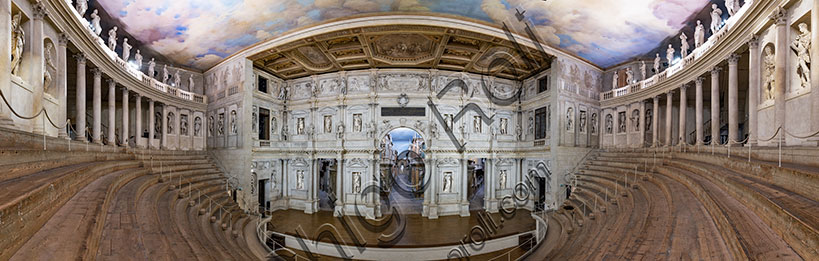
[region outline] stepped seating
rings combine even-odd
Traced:
[[[769,149],[752,153],[750,162],[746,150],[745,157],[733,150],[729,159],[725,149],[722,156],[712,156],[710,152],[664,152],[642,151],[594,152],[577,172],[577,183],[571,196],[560,209],[550,214],[550,230],[545,241],[558,243],[537,249],[539,255],[552,259],[693,259],[818,260],[819,229],[819,167],[815,159],[816,150],[799,149],[785,151],[788,155],[798,155],[783,161],[783,167],[779,168]]]

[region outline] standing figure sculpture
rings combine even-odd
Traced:
[[[683,32],[680,36],[681,44],[681,56],[683,59],[688,56],[688,53],[689,47],[687,35]]]
[[[88,7],[88,1],[86,0],[76,0],[76,4],[75,8],[81,17],[85,17],[84,16],[87,11]]]
[[[117,26],[114,26],[113,28],[109,30],[108,35],[109,36],[108,41],[108,46],[111,51],[115,51],[115,50],[117,43],[117,30],[118,30]]]
[[[695,48],[699,48],[703,43],[704,45],[704,39],[705,35],[704,26],[699,19],[698,21],[697,19],[697,25],[695,28],[694,39],[695,37]]]
[[[654,72],[655,75],[659,73],[660,71],[660,64],[661,60],[660,55],[661,54],[657,53],[656,54],[653,66]]]
[[[628,86],[634,82],[634,74],[631,68],[632,67],[628,67],[627,69],[626,67],[626,80]]]
[[[612,90],[619,88],[619,73],[616,71],[615,70],[612,80]]]
[[[174,75],[174,79],[173,86],[177,88],[181,88],[181,80],[180,71],[181,70],[177,69]]]
[[[101,26],[100,25],[100,16],[98,15],[98,11],[99,10],[95,9],[90,16],[91,16],[91,23],[93,31],[97,37],[98,36],[101,34],[102,30]]]
[[[149,63],[147,73],[150,78],[153,78],[155,75],[155,67],[156,65],[154,57],[153,59],[152,57]]]
[[[806,88],[810,85],[810,65],[811,61],[810,57],[811,39],[811,33],[805,23],[800,23],[798,26],[800,33],[792,43],[791,48],[795,51],[797,58],[797,65],[798,63],[797,72],[799,77],[801,81],[801,87]]]
[[[645,61],[641,61],[640,71],[641,73],[641,80],[645,80],[647,75],[646,69],[646,65]]]
[[[193,75],[192,73],[190,76],[189,74],[188,85],[188,91],[190,91],[192,92],[195,86]]]
[[[135,63],[136,63],[138,69],[141,69],[143,61],[143,57],[139,49],[137,49],[135,55],[134,54],[135,59]]]
[[[725,0],[725,5],[728,12],[730,16],[734,16],[739,10],[740,8],[739,1],[737,0]]]
[[[170,77],[167,66],[167,64],[165,64],[163,68],[162,81],[162,83],[167,84]]]
[[[668,66],[671,67],[674,56],[675,51],[671,44],[669,44],[667,50],[666,58],[668,62]]]
[[[25,43],[25,33],[22,28],[21,21],[21,15],[22,14],[18,13],[13,16],[12,21],[12,42],[11,73],[18,76],[21,60],[22,62],[22,56]]]
[[[774,77],[776,66],[775,60],[775,56],[772,51],[770,46],[766,46],[764,50],[765,54],[764,61],[764,74],[763,78],[764,80],[763,89],[765,92],[765,98],[772,101],[775,97],[774,89],[775,81]]]
[[[721,27],[722,25],[722,19],[721,15],[723,14],[722,10],[719,8],[717,4],[712,4],[711,21],[710,28],[712,32],[712,36],[716,34]]]
[[[47,92],[50,85],[52,81],[52,77],[50,71],[56,71],[56,67],[52,57],[53,45],[51,42],[47,42],[45,46],[45,63],[46,67],[44,71],[44,84],[43,86],[44,92]]]
[[[128,43],[128,38],[124,38],[122,46],[122,60],[126,62],[127,63],[130,56],[132,46]]]

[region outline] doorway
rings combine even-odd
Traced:
[[[398,207],[403,214],[421,214],[423,207],[424,193],[427,188],[428,181],[424,161],[425,142],[419,132],[409,128],[396,128],[383,137],[380,146],[379,169],[381,173],[381,200],[383,213],[392,213],[392,207]]]
[[[337,173],[337,163],[335,159],[319,159],[319,189],[318,193],[319,199],[319,211],[333,211],[335,207],[336,196],[335,192]]]
[[[486,158],[474,158],[467,161],[467,195],[470,205],[470,211],[479,210],[484,208],[485,190],[484,182],[485,178],[485,174]]]

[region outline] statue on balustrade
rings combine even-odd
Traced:
[[[631,68],[632,67],[627,67],[626,70],[626,84],[629,85],[633,83],[634,83],[634,74]]]
[[[139,49],[137,49],[134,58],[135,56],[135,62],[137,66],[138,69],[141,69],[143,60],[143,55],[142,57],[141,53]]]
[[[189,91],[193,92],[195,85],[193,75],[192,73],[190,76],[189,74],[188,85],[188,91]]]
[[[765,98],[771,100],[775,98],[774,84],[775,86],[774,73],[776,68],[775,55],[772,50],[770,45],[764,48],[765,55],[764,59],[764,70],[763,81],[764,79],[763,87]]]
[[[671,67],[674,56],[675,51],[671,44],[669,44],[667,50],[666,49],[667,55],[666,53],[666,58],[668,62],[668,67]]]
[[[153,78],[155,75],[155,69],[156,63],[154,58],[151,58],[151,59],[148,66],[147,75],[151,78]]]
[[[711,19],[710,29],[712,33],[712,36],[716,34],[721,27],[722,25],[722,19],[721,15],[723,14],[722,10],[719,8],[717,4],[712,4]]]
[[[124,38],[122,46],[122,60],[126,62],[127,64],[129,57],[130,59],[131,50],[132,46],[128,43],[128,37]]]
[[[11,74],[19,76],[19,70],[22,59],[22,56],[25,44],[25,33],[22,28],[21,21],[21,13],[18,13],[13,16],[12,21],[12,47],[11,52],[12,55],[11,60]]]
[[[181,70],[177,69],[174,75],[174,79],[173,86],[181,89],[181,80],[180,71]]]
[[[704,44],[705,35],[704,26],[699,19],[698,21],[697,19],[697,25],[695,28],[694,39],[695,37],[695,48],[699,48],[702,44]]]
[[[619,79],[619,73],[616,71],[614,71],[614,73],[612,81],[612,90],[619,88],[619,83],[618,85]]]
[[[118,30],[117,26],[114,26],[113,28],[109,30],[108,35],[108,46],[111,51],[115,51],[115,50],[117,43],[117,30]]]
[[[796,54],[798,67],[797,68],[797,73],[801,81],[801,87],[806,88],[810,86],[810,65],[811,61],[810,57],[811,39],[811,33],[805,23],[800,23],[798,26],[800,33],[792,43],[791,47]]]
[[[81,17],[85,17],[84,16],[87,11],[88,7],[88,1],[86,0],[76,0],[76,4],[75,8]]]
[[[98,9],[95,9],[90,16],[91,16],[91,24],[93,31],[96,36],[100,35],[103,29],[100,25],[100,21],[101,19],[98,13]]]
[[[688,56],[688,53],[689,47],[687,35],[683,32],[680,36],[681,44],[681,56],[683,59]]]
[[[162,83],[167,84],[170,77],[170,75],[168,71],[167,64],[165,64],[163,68],[162,79]]]
[[[641,80],[645,80],[647,75],[646,66],[646,65],[645,61],[641,61],[640,72],[641,70]]]
[[[728,12],[730,16],[733,16],[739,11],[740,7],[739,0],[725,0],[725,5]]]
[[[654,73],[655,75],[659,73],[660,71],[660,66],[661,60],[659,52],[658,54],[657,52],[654,61],[653,67]]]
[[[53,45],[51,42],[47,42],[45,46],[45,63],[46,67],[44,71],[44,82],[43,86],[44,92],[48,92],[48,88],[50,87],[52,80],[51,71],[56,72],[57,69],[53,60]]]

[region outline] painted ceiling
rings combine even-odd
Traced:
[[[461,16],[496,24],[513,21],[516,10],[523,10],[542,40],[604,68],[643,54],[657,47],[660,42],[680,31],[692,16],[708,4],[710,0],[443,0],[439,1],[427,0],[155,0],[149,1],[127,0],[98,0],[98,4],[130,34],[150,48],[176,63],[204,70],[209,68],[229,55],[258,42],[273,38],[289,30],[317,24],[323,21],[359,14],[374,14],[390,12],[438,13]]]

